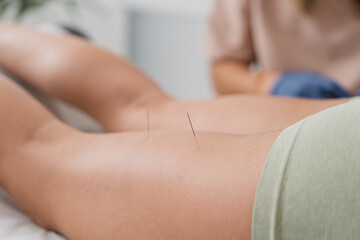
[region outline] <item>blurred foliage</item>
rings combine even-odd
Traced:
[[[11,10],[15,12],[15,19],[20,19],[26,14],[30,11],[34,10],[52,2],[58,2],[63,4],[67,6],[68,7],[75,7],[76,5],[76,1],[74,0],[0,0],[0,17],[4,15],[8,10]]]

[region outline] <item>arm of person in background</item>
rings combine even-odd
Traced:
[[[216,91],[220,94],[228,94],[243,93],[252,92],[254,88],[254,84],[253,84],[255,76],[249,69],[247,65],[243,63],[233,60],[222,60],[218,61],[214,61],[212,65],[212,73],[214,84]]]
[[[217,0],[213,11],[209,20],[206,45],[206,51],[211,60],[213,61],[212,70],[215,88],[219,94],[237,94],[241,93],[254,94],[267,94],[279,96],[311,98],[321,99],[332,98],[342,98],[352,96],[348,92],[333,79],[326,75],[326,71],[321,74],[309,71],[311,69],[301,69],[301,66],[297,66],[300,71],[294,72],[288,72],[285,65],[280,71],[265,71],[258,74],[254,74],[249,67],[252,62],[256,61],[256,55],[254,50],[253,35],[249,5],[250,0]]]
[[[263,94],[270,94],[272,87],[280,76],[282,74],[276,71],[270,72],[266,72],[256,73],[252,72],[247,64],[240,61],[233,60],[227,59],[229,60],[223,60],[215,61],[212,65],[212,73],[214,84],[216,91],[220,94],[236,94],[240,93]]]
[[[264,72],[260,74],[254,74],[249,67],[251,63],[255,61],[256,57],[253,48],[252,33],[250,21],[249,1],[245,0],[218,0],[215,4],[214,8],[209,20],[205,49],[206,53],[213,62],[212,67],[212,72],[215,88],[219,94],[255,93],[269,93],[272,85],[281,73],[275,72]]]
[[[214,83],[217,92],[222,95],[227,94],[236,94],[240,93],[251,94],[261,94],[288,97],[296,97],[316,99],[341,98],[348,98],[352,96],[349,92],[340,85],[333,79],[325,75],[310,71],[287,71],[283,72],[277,71],[264,71],[258,74],[254,74],[247,65],[241,62],[233,60],[224,60],[220,61],[214,62],[212,68]]]

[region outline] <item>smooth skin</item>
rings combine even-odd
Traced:
[[[228,135],[219,133],[197,132],[200,148],[198,150],[191,131],[175,130],[153,130],[149,137],[146,131],[95,135],[78,132],[59,122],[38,103],[8,79],[0,77],[0,109],[4,116],[0,118],[1,133],[0,138],[0,184],[35,222],[47,229],[57,231],[74,240],[91,239],[250,239],[251,216],[258,179],[268,151],[279,133],[275,132],[251,136]]]
[[[348,100],[317,101],[248,96],[234,96],[206,101],[190,102],[179,102],[164,94],[143,74],[129,63],[81,40],[69,37],[57,37],[41,34],[19,27],[0,24],[0,66],[41,90],[66,101],[86,111],[98,120],[108,132],[104,134],[91,134],[79,132],[63,124],[23,90],[4,76],[0,77],[0,184],[35,222],[47,229],[57,231],[74,240],[95,239],[251,239],[251,218],[257,184],[268,152],[282,129],[309,115],[342,103]],[[198,150],[187,121],[186,112],[191,112],[201,150]],[[151,134],[146,133],[146,109],[148,105],[151,111]]]

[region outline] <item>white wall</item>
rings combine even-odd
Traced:
[[[206,23],[206,18],[193,15],[177,14],[170,14],[164,11],[151,10],[142,8],[139,9],[135,8],[130,12],[129,27],[129,41],[128,45],[129,55],[129,59],[131,60],[144,71],[169,94],[179,99],[187,100],[209,98],[213,96],[212,86],[209,75],[208,60],[203,53],[204,31]]]
[[[45,22],[55,22],[69,24],[73,26],[76,26],[83,30],[90,35],[95,43],[117,54],[124,54],[126,43],[124,42],[126,38],[125,34],[126,32],[126,13],[124,8],[111,0],[83,0],[79,2],[78,8],[73,11],[69,11],[61,5],[55,2],[50,4],[47,4],[45,8],[35,11],[28,15],[26,17],[23,21],[26,25],[36,26]]]
[[[192,15],[203,16],[207,14],[210,10],[214,0],[128,0],[122,2],[131,6],[135,6],[139,8],[143,8],[167,12],[167,13],[184,14],[188,14]]]
[[[34,12],[27,16],[24,22],[27,24],[34,25],[46,21],[51,21],[75,24],[90,33],[93,37],[96,43],[108,49],[120,54],[126,53],[127,25],[127,13],[128,9],[140,9],[164,12],[172,14],[191,15],[204,17],[210,10],[214,0],[127,0],[78,0],[80,10],[71,14],[57,3],[48,4],[45,8]]]
[[[209,64],[208,60],[203,52],[203,45],[208,13],[210,12],[214,0],[175,0],[170,1],[166,0],[131,0],[124,4],[131,14],[130,19],[128,32],[131,33],[128,39],[127,49],[129,52],[129,58],[150,76],[163,89],[169,94],[179,99],[188,100],[210,98],[215,95],[210,77]]]

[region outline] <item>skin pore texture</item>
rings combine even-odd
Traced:
[[[126,61],[110,54],[81,40],[69,37],[57,37],[38,33],[15,26],[0,24],[0,66],[29,84],[44,92],[59,98],[87,112],[101,123],[108,132],[103,134],[90,134],[77,131],[59,121],[27,93],[6,77],[0,75],[0,180],[0,184],[32,219],[44,228],[62,233],[71,240],[97,239],[251,239],[251,225],[253,204],[260,175],[269,150],[277,137],[283,129],[307,116],[347,101],[348,100],[317,101],[251,96],[232,96],[207,101],[181,102],[168,97],[142,73]],[[201,150],[198,150],[185,113],[190,111]],[[147,105],[151,115],[151,134],[147,135],[145,122]]]

